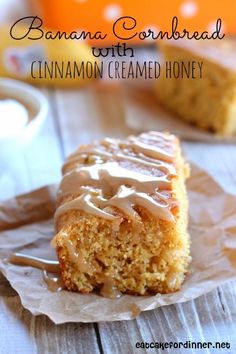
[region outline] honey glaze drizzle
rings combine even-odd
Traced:
[[[48,272],[60,274],[61,272],[58,261],[47,260],[45,259],[27,255],[19,253],[14,253],[9,256],[8,261],[10,263],[16,265],[24,266],[28,266],[40,269]]]
[[[102,288],[100,290],[100,295],[106,298],[108,298],[112,299],[121,297],[122,294],[121,293],[117,288],[114,281],[112,277],[103,275],[101,278],[103,282]]]
[[[114,207],[120,210],[131,219],[137,219],[138,215],[133,208],[136,206],[143,206],[152,214],[156,217],[165,220],[174,222],[175,220],[171,210],[175,203],[170,193],[166,194],[162,192],[171,190],[171,178],[176,175],[176,170],[173,162],[175,153],[175,136],[153,132],[147,134],[145,133],[137,137],[132,136],[124,141],[106,138],[99,144],[82,149],[70,157],[64,166],[65,168],[72,164],[79,163],[78,167],[70,171],[65,174],[60,186],[59,193],[60,197],[68,196],[76,194],[77,197],[63,203],[57,209],[55,215],[55,222],[57,222],[58,217],[70,210],[81,210],[92,215],[114,221],[119,217],[107,211],[107,207]],[[80,163],[82,157],[86,158],[84,164]]]
[[[47,285],[48,290],[52,291],[53,292],[58,292],[62,290],[63,290],[64,286],[61,276],[59,275],[50,276],[46,270],[43,270],[43,276],[44,280]]]
[[[47,260],[42,258],[35,257],[19,253],[13,253],[8,257],[7,261],[12,264],[16,265],[33,267],[39,269],[43,271],[43,278],[47,286],[47,289],[53,292],[57,292],[62,290],[64,288],[63,283],[61,277],[61,272],[58,261]],[[52,277],[51,275],[50,277],[49,273],[53,273]]]

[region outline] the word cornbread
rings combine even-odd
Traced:
[[[63,176],[58,195],[58,207],[55,214],[56,235],[53,242],[57,250],[64,284],[67,289],[84,293],[99,290],[102,295],[109,297],[115,297],[122,293],[137,294],[166,293],[178,290],[182,284],[190,260],[189,251],[189,237],[187,233],[188,209],[185,181],[188,170],[182,158],[178,138],[167,133],[149,132],[136,137],[130,136],[126,140],[108,139],[90,145],[83,145],[68,159],[63,168]]]

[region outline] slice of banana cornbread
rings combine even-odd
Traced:
[[[83,145],[67,160],[63,168],[63,177],[58,194],[58,207],[55,214],[56,235],[53,241],[57,251],[65,287],[70,290],[88,293],[94,290],[99,290],[103,296],[115,297],[122,293],[137,294],[166,293],[178,290],[182,284],[190,259],[189,252],[190,240],[187,232],[188,204],[185,185],[188,170],[181,155],[179,142],[176,137],[167,133],[149,132],[136,137],[130,136],[125,140],[107,139],[90,145]]]

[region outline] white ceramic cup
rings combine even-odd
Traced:
[[[13,133],[3,137],[0,137],[0,166],[2,166],[14,157],[14,155],[18,153],[24,149],[36,136],[40,129],[47,115],[48,111],[48,102],[46,98],[41,91],[30,85],[16,80],[8,79],[4,78],[0,78],[0,97],[17,99],[27,107],[30,107],[31,115],[30,119],[27,124],[20,129]],[[0,127],[1,130],[1,124]]]

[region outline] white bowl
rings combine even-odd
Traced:
[[[14,157],[14,154],[20,151],[29,144],[31,140],[35,137],[42,125],[47,115],[48,111],[48,102],[45,96],[39,90],[32,86],[23,82],[11,79],[0,78],[0,96],[4,94],[4,98],[12,98],[18,100],[26,106],[30,108],[30,119],[26,125],[20,129],[15,133],[11,135],[0,137],[0,163],[8,160]]]

